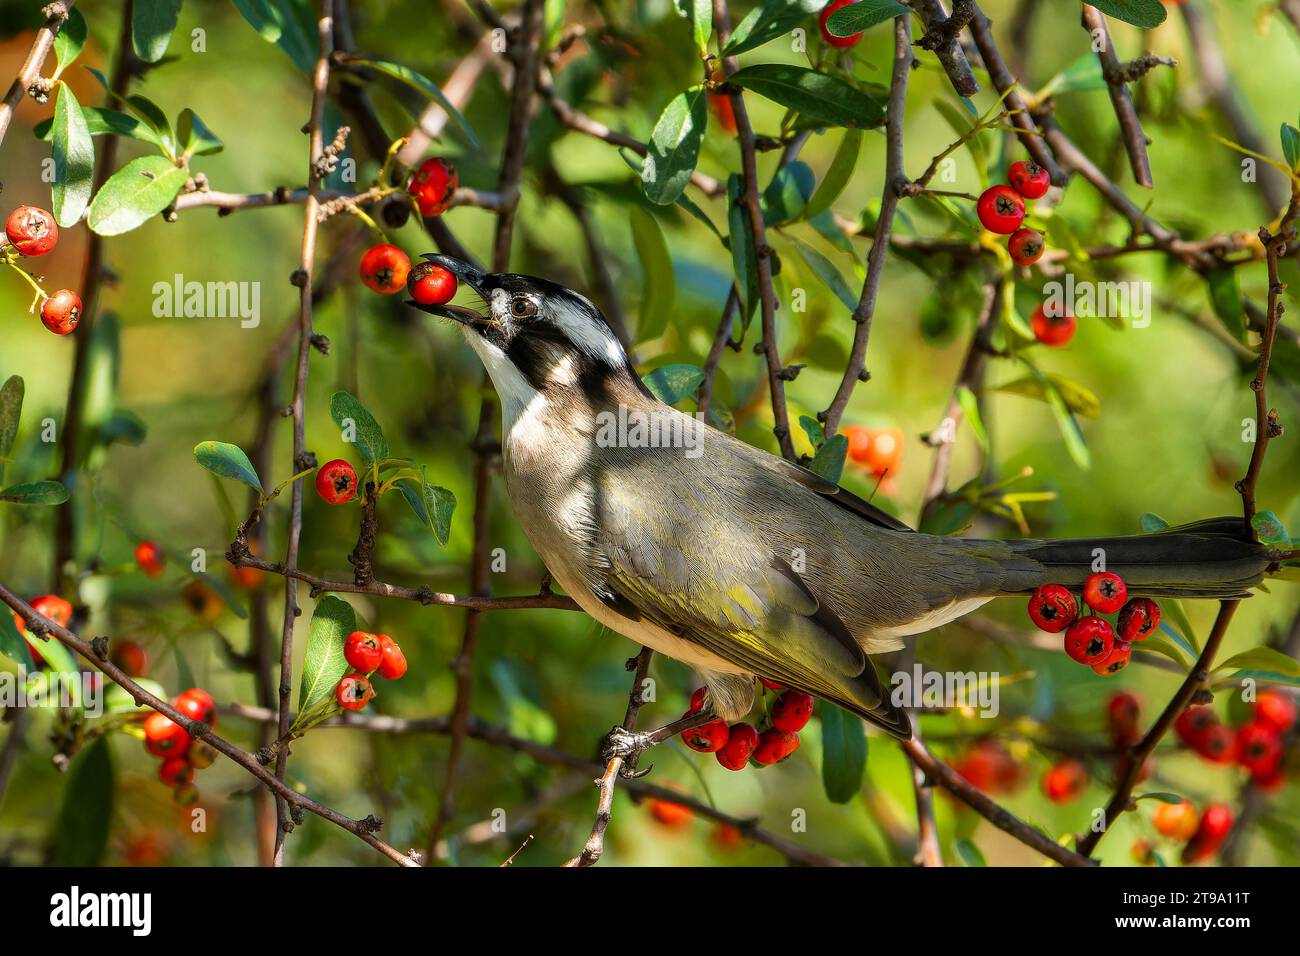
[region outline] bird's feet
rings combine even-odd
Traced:
[[[602,740],[600,748],[600,760],[607,762],[617,757],[622,757],[626,763],[654,744],[651,733],[631,731],[616,725]]]

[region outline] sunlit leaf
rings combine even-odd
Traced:
[[[685,189],[695,169],[707,124],[707,98],[703,86],[695,86],[673,98],[660,115],[650,139],[641,169],[641,177],[645,194],[653,202],[662,205],[674,203]]]

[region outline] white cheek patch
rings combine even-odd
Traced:
[[[626,357],[622,345],[605,325],[583,309],[574,307],[560,300],[548,302],[549,315],[564,332],[567,338],[578,348],[590,357],[616,366],[625,363]],[[596,308],[589,301],[575,294],[594,313]]]
[[[546,403],[544,396],[532,386],[501,349],[471,329],[463,327],[463,333],[468,343],[479,356],[488,372],[501,401],[504,431],[509,435],[517,422],[521,421],[527,412],[529,417],[537,414]]]

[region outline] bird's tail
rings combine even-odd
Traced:
[[[1142,535],[1056,540],[1006,541],[1014,557],[1004,564],[1003,594],[1024,594],[1043,584],[1054,582],[1069,586],[1079,586],[1098,565],[1123,577],[1130,594],[1158,597],[1222,599],[1246,597],[1250,589],[1260,584],[1270,564],[1267,548],[1251,538],[1240,516],[1208,519]]]

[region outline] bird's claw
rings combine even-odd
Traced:
[[[649,734],[640,732],[630,731],[620,726],[615,726],[605,737],[602,741],[600,751],[600,756],[603,761],[607,762],[617,757],[623,758],[625,762],[632,760],[651,745]]]

